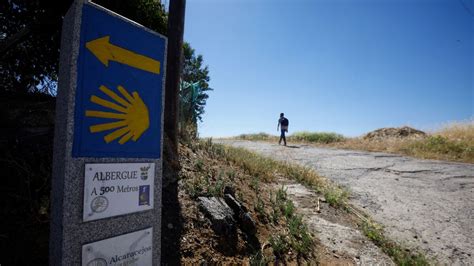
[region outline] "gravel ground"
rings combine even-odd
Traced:
[[[411,248],[421,248],[429,257],[434,258],[441,264],[458,265],[474,265],[474,164],[468,164],[416,159],[392,154],[313,147],[308,145],[291,145],[286,147],[271,143],[234,140],[216,140],[216,142],[248,149],[279,160],[295,163],[313,168],[320,174],[340,184],[348,187],[352,193],[351,203],[365,210],[378,222],[384,225],[389,237]]]

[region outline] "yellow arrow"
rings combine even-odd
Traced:
[[[111,44],[109,40],[111,36],[106,36],[87,42],[86,46],[97,58],[101,62],[107,67],[110,61],[114,61],[134,67],[139,69],[157,74],[161,73],[160,72],[160,62],[149,57],[144,56],[125,49],[115,45]]]

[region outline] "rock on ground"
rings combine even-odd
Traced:
[[[211,197],[198,197],[198,205],[201,210],[211,222],[211,225],[216,234],[223,235],[232,235],[236,233],[235,221],[233,217],[234,214],[232,210],[226,203],[223,198]]]
[[[404,126],[406,127],[394,128],[383,128],[375,130],[366,134],[363,138],[366,139],[375,139],[396,138],[421,138],[426,136],[426,133],[422,131],[410,127]]]

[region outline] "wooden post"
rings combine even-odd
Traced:
[[[177,155],[178,149],[178,130],[179,108],[179,84],[181,72],[182,60],[183,32],[184,32],[185,8],[186,0],[171,0],[170,4],[168,22],[168,40],[167,65],[165,99],[164,128],[165,134],[168,138],[172,147],[170,147],[175,155]]]

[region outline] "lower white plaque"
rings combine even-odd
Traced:
[[[114,163],[112,164],[85,164],[85,171],[84,194],[83,221],[89,221],[125,214],[153,209],[154,189],[155,163]]]
[[[144,230],[138,231],[123,235],[87,244],[82,246],[82,266],[96,266],[119,265],[152,265],[152,235],[153,229],[149,228]]]

